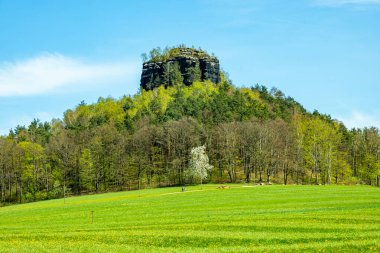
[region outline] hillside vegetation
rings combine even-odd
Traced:
[[[343,124],[317,112],[309,113],[298,103],[275,88],[270,90],[258,85],[247,88],[235,88],[226,77],[222,75],[222,81],[217,84],[209,82],[195,82],[188,87],[180,83],[166,88],[162,86],[148,91],[142,90],[134,96],[125,96],[119,99],[101,98],[95,104],[87,104],[83,102],[74,108],[66,111],[63,118],[44,123],[35,120],[28,126],[18,126],[6,136],[0,138],[0,204],[21,203],[84,193],[114,191],[152,187],[199,183],[199,178],[186,177],[191,148],[204,145],[213,169],[205,182],[238,182],[294,184],[360,184],[377,185],[380,173],[380,137],[378,128],[368,128],[347,130]]]
[[[379,216],[380,200],[378,188],[365,186],[254,186],[230,185],[224,189],[209,184],[202,187],[187,187],[187,192],[181,192],[180,187],[175,187],[85,196],[52,200],[0,208],[0,252],[186,252],[368,252],[380,252],[380,220]]]

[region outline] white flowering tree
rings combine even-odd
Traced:
[[[206,147],[204,145],[198,147],[192,148],[191,153],[191,157],[189,167],[189,176],[200,178],[201,184],[201,186],[204,179],[205,179],[213,167],[213,166],[209,164],[209,159],[205,152]]]

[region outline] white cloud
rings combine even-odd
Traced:
[[[314,0],[314,3],[318,5],[325,6],[336,6],[349,5],[347,4],[354,5],[365,5],[376,4],[380,4],[380,0]]]
[[[354,111],[350,116],[346,117],[338,117],[339,120],[343,122],[346,126],[346,127],[350,129],[353,128],[357,128],[372,127],[372,126],[380,128],[380,115],[372,115],[366,114],[356,111]]]
[[[86,85],[106,83],[109,85],[116,80],[129,80],[136,77],[139,71],[139,64],[133,62],[93,63],[74,58],[69,57],[56,53],[46,53],[36,57],[20,61],[14,62],[0,63],[0,97],[26,95],[44,94],[44,93],[60,91],[75,87],[77,88],[82,85]]]

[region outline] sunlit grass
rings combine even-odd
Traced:
[[[201,186],[187,187],[187,192],[182,193],[180,187],[154,189],[77,197],[55,200],[6,207],[0,208],[0,252],[206,252],[285,252],[299,251],[310,252],[380,252],[380,189],[366,186],[266,186],[244,187],[240,185],[231,185],[231,189],[217,189],[217,185],[205,185]],[[92,224],[92,211],[94,215]]]

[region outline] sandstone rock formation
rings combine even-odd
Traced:
[[[220,80],[220,73],[219,60],[215,57],[209,55],[203,51],[190,48],[175,48],[176,53],[168,57],[164,57],[164,56],[157,60],[150,60],[143,63],[143,67],[140,86],[146,90],[150,90],[162,85],[167,86],[171,85],[169,82],[165,81],[165,71],[168,71],[168,66],[177,66],[183,79],[183,83],[188,86],[192,84],[195,78],[194,73],[194,68],[199,75],[200,81],[209,80],[214,83],[218,83]]]

